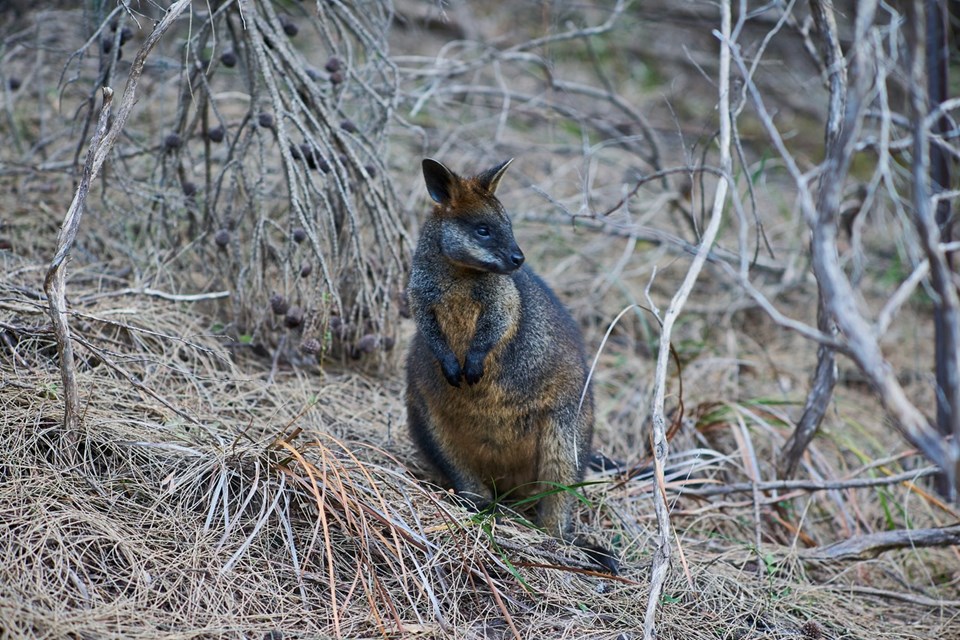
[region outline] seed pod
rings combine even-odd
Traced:
[[[371,179],[376,177],[377,173],[376,166],[370,164],[364,165],[364,169],[369,175]]]
[[[330,82],[334,85],[339,85],[344,81],[344,77],[341,71],[336,71],[338,72],[331,73],[329,77]]]
[[[301,308],[297,306],[293,306],[288,309],[284,319],[284,324],[289,328],[295,328],[303,324],[304,314]]]
[[[216,245],[222,249],[224,249],[229,245],[231,238],[230,231],[224,228],[221,228],[215,233],[214,238]]]
[[[322,347],[320,342],[314,338],[310,338],[302,341],[300,347],[301,351],[307,354],[315,355],[320,352]]]
[[[133,30],[129,27],[126,26],[121,29],[120,34],[120,45],[122,46],[133,37]]]
[[[300,150],[301,154],[306,161],[308,168],[314,171],[317,167],[316,159],[317,155],[316,151],[308,144],[300,144]]]
[[[351,120],[347,119],[340,122],[340,128],[349,133],[358,133],[359,130],[355,124]]]
[[[297,35],[299,31],[298,26],[294,23],[286,19],[282,19],[282,28],[286,35],[293,37]]]
[[[285,315],[289,308],[289,304],[281,294],[273,294],[269,300],[272,311],[276,315]]]
[[[272,129],[274,126],[274,119],[272,114],[268,113],[260,113],[258,116],[258,125],[263,128]]]
[[[809,640],[821,640],[823,637],[823,630],[820,624],[813,620],[809,620],[801,627],[801,631],[804,637]]]
[[[307,234],[305,230],[300,227],[295,227],[292,232],[292,238],[295,243],[299,244],[303,242],[307,238]]]
[[[366,334],[357,342],[356,348],[363,353],[372,353],[378,348],[380,341],[377,335],[371,334]]]
[[[341,317],[337,316],[332,316],[329,324],[331,332],[338,338],[343,339],[349,336],[353,331],[353,326],[349,323],[343,321]]]
[[[311,67],[307,67],[305,70],[306,75],[311,79],[316,82],[320,80],[321,76],[319,72],[315,69]]]
[[[223,126],[218,126],[208,130],[207,137],[213,142],[217,143],[222,142],[225,136],[225,130]]]
[[[301,265],[300,270],[300,277],[305,278],[309,277],[312,273],[313,269],[313,264],[306,262]]]
[[[191,181],[184,181],[181,186],[182,186],[182,190],[185,196],[189,197],[193,197],[197,192],[197,188],[196,184]]]
[[[174,151],[180,148],[182,144],[182,138],[178,133],[174,132],[166,135],[163,141],[163,149],[168,152]]]
[[[390,351],[394,348],[395,344],[395,337],[387,336],[382,338],[381,342],[382,346],[385,351]]]
[[[22,86],[22,82],[20,78],[14,77],[10,77],[8,80],[8,88],[12,91],[16,91]]]
[[[109,37],[104,37],[101,42],[101,49],[104,54],[108,54],[112,51],[113,43],[113,38]]]
[[[112,32],[116,32],[116,31],[119,26],[119,19],[118,17],[114,17],[111,21],[109,27]]]
[[[325,70],[329,73],[334,73],[340,70],[342,66],[341,61],[337,57],[333,56],[328,59],[325,65]]]
[[[322,158],[318,157],[316,164],[316,168],[318,168],[322,173],[327,174],[331,172],[331,167],[327,161]]]
[[[221,62],[225,67],[232,68],[237,64],[238,60],[236,53],[232,50],[228,50],[221,54],[220,59]]]

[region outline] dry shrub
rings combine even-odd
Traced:
[[[409,259],[409,241],[384,163],[387,125],[395,108],[397,76],[384,50],[389,15],[385,3],[320,3],[315,11],[297,3],[228,2],[191,5],[151,55],[132,115],[91,198],[78,252],[86,260],[137,270],[140,282],[180,291],[230,290],[229,304],[221,308],[226,332],[273,351],[286,327],[296,329],[296,339],[280,345],[290,359],[303,341],[316,340],[317,358],[363,357],[380,365],[396,337],[398,299]],[[98,87],[122,88],[133,52],[165,9],[154,5],[126,9],[98,3],[85,12],[49,11],[9,38],[5,63],[11,74],[27,80],[8,95],[8,107],[19,116],[8,123],[24,167],[77,170],[94,121]],[[29,57],[35,47],[72,50],[56,88],[46,65]],[[32,171],[25,171],[10,186],[20,191],[38,187]],[[52,126],[68,133],[32,147],[27,143]],[[38,238],[15,238],[17,250],[24,253]],[[75,113],[74,125],[61,120],[54,109]],[[51,106],[45,92],[59,90],[58,102]],[[83,28],[64,31],[60,25],[75,23],[79,17]],[[18,113],[27,105],[36,105],[21,119]]]

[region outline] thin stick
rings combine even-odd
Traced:
[[[73,200],[68,210],[58,236],[57,251],[46,274],[44,285],[57,344],[62,382],[64,387],[64,448],[62,452],[68,462],[75,462],[76,447],[79,437],[80,404],[76,375],[76,368],[67,315],[66,304],[64,263],[76,238],[90,185],[95,174],[94,159],[96,151],[108,128],[114,91],[110,87],[103,87],[103,101],[96,129],[91,140],[83,167],[82,176]]]
[[[86,297],[87,301],[104,297],[114,297],[128,295],[141,295],[150,296],[173,302],[194,302],[226,298],[231,295],[231,291],[220,291],[197,294],[175,294],[147,287],[142,288],[126,288]]]
[[[99,173],[135,102],[136,86],[147,56],[178,15],[190,4],[190,0],[177,0],[138,51],[133,63],[121,102],[117,118],[110,124],[113,89],[103,86],[104,99],[97,126],[90,143],[84,164],[81,179],[63,222],[58,238],[57,251],[46,274],[44,285],[56,339],[62,380],[64,387],[64,408],[65,454],[68,462],[73,462],[78,436],[80,409],[75,362],[67,318],[64,263],[76,238],[90,185]]]
[[[654,397],[652,409],[654,467],[658,488],[654,493],[654,504],[658,525],[658,538],[653,555],[650,591],[644,621],[644,640],[655,639],[655,616],[669,568],[672,536],[667,503],[664,488],[664,465],[668,452],[668,442],[666,436],[665,393],[672,329],[700,273],[719,230],[726,198],[732,161],[730,148],[731,142],[730,104],[729,96],[730,47],[722,46],[720,52],[719,85],[720,150],[720,168],[724,177],[718,181],[710,219],[702,237],[702,241],[681,286],[672,299],[663,319],[655,376]],[[721,30],[725,41],[729,39],[731,28],[731,10],[728,0],[721,3]]]
[[[778,474],[787,479],[795,475],[804,452],[818,431],[833,396],[833,390],[837,381],[837,373],[834,348],[821,343],[818,348],[816,368],[800,419],[793,433],[778,454],[777,466]],[[832,0],[811,0],[810,4],[815,23],[821,35],[826,69],[829,80],[829,97],[828,119],[825,134],[825,151],[828,161],[834,160],[842,150],[840,146],[840,134],[843,128],[847,88],[847,70],[837,31]],[[822,289],[818,286],[817,322],[819,331],[836,336],[837,327],[824,300]],[[820,188],[817,206],[822,218],[824,209],[831,208],[830,219],[837,220],[836,211],[840,206],[840,194],[836,189]],[[821,176],[822,181],[836,179],[832,173],[824,172]]]
[[[870,381],[888,414],[894,419],[894,426],[908,442],[917,448],[932,462],[952,474],[960,463],[960,452],[948,445],[922,412],[912,403],[883,354],[873,327],[860,312],[853,286],[840,265],[835,221],[823,217],[833,211],[832,207],[818,211],[809,185],[809,177],[804,174],[789,151],[771,116],[755,83],[748,79],[746,85],[761,124],[798,187],[798,197],[800,208],[812,232],[812,263],[828,309],[839,327],[846,343],[846,351]],[[837,178],[848,173],[855,142],[862,122],[858,117],[866,89],[860,85],[866,81],[861,69],[864,65],[863,34],[872,22],[877,2],[865,2],[857,17],[858,42],[862,45],[854,48],[850,77],[860,81],[851,85],[848,97],[847,119],[837,146],[840,150],[839,157],[823,170],[835,176],[834,180],[822,182],[821,189],[840,189]],[[737,44],[725,39],[724,43],[732,52],[733,58],[743,73],[748,71]]]
[[[804,480],[787,480],[764,482],[748,482],[703,488],[694,488],[680,487],[680,493],[704,497],[737,493],[751,492],[755,490],[764,491],[788,491],[799,490],[812,492],[816,491],[849,489],[875,487],[913,481],[937,473],[937,468],[929,467],[924,469],[916,470],[881,478],[861,478],[845,480],[824,481]]]
[[[937,608],[960,608],[960,600],[943,600],[920,595],[884,590],[871,587],[852,585],[841,587],[837,587],[836,591],[848,591],[863,594],[898,600],[922,606]]]

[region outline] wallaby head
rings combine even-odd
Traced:
[[[438,161],[427,158],[422,163],[424,177],[429,194],[436,204],[432,214],[432,222],[438,226],[440,250],[445,259],[458,267],[475,271],[508,274],[519,268],[524,263],[524,255],[515,241],[510,220],[504,208],[495,195],[496,188],[512,159],[489,169],[472,178],[461,178]]]

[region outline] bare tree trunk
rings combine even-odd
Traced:
[[[960,436],[960,376],[956,370],[957,360],[948,356],[957,350],[956,320],[942,304],[936,304],[934,309],[936,379],[937,427],[946,437],[953,433],[955,442]],[[933,111],[948,98],[948,57],[949,53],[946,29],[948,14],[945,0],[926,0],[926,40],[925,63],[927,75],[928,109]],[[950,181],[949,160],[939,143],[933,141],[929,149],[929,172],[931,192],[934,196],[948,189]],[[941,242],[946,243],[952,240],[951,201],[943,197],[937,202],[934,218],[938,228]],[[937,119],[932,125],[932,135],[942,135],[949,127],[949,120],[945,116]],[[937,477],[937,489],[944,495],[949,495],[952,489],[945,473]],[[945,275],[950,276],[954,271],[952,255],[947,254]],[[951,287],[950,282],[944,282],[944,286]]]
[[[817,366],[801,417],[794,432],[785,444],[778,457],[778,473],[781,478],[789,478],[795,475],[801,457],[818,430],[831,399],[836,380],[835,352],[830,346],[821,345],[818,350]],[[823,55],[828,77],[830,99],[825,137],[825,157],[836,157],[843,123],[847,86],[846,67],[837,32],[832,0],[811,0],[810,5],[815,24],[820,35]],[[824,302],[822,286],[818,286],[818,329],[828,335],[836,334],[837,328]],[[832,192],[824,187],[824,182],[821,178],[817,206],[818,212],[833,207],[830,217],[835,219],[839,205],[839,193],[834,198]]]
[[[913,155],[912,168],[914,219],[922,247],[929,262],[934,302],[937,417],[937,429],[946,436],[953,433],[953,442],[944,441],[948,459],[953,458],[953,469],[946,469],[937,482],[938,489],[951,499],[957,495],[957,482],[960,475],[960,408],[960,303],[952,277],[952,270],[942,246],[942,229],[950,223],[947,219],[940,220],[942,209],[940,205],[933,211],[932,198],[944,185],[937,179],[945,180],[949,172],[936,140],[931,141],[927,120],[933,106],[939,106],[939,96],[945,92],[942,45],[944,25],[934,23],[943,19],[942,8],[937,0],[916,0],[909,5],[906,30],[910,68],[909,92],[913,138]],[[925,81],[928,91],[921,90]],[[937,131],[938,122],[932,128]]]

